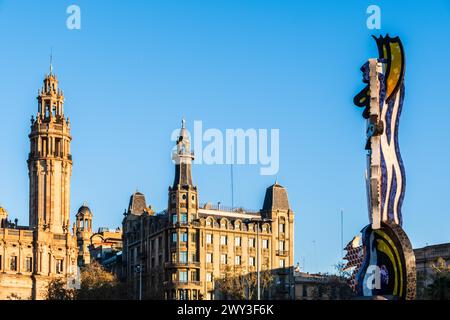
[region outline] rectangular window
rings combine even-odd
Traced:
[[[198,271],[196,270],[192,270],[191,273],[191,281],[194,281],[192,282],[198,281]]]
[[[196,253],[192,253],[190,256],[191,260],[189,261],[193,262],[197,262],[197,254]]]
[[[2,259],[2,255],[0,255],[0,270],[2,270],[3,266]]]
[[[185,224],[189,221],[186,220],[188,219],[187,217],[187,213],[181,213],[180,216],[180,221],[181,223]]]
[[[207,272],[206,275],[206,281],[208,282],[212,282],[213,276],[211,272]]]
[[[255,246],[255,239],[253,238],[249,238],[249,242],[248,246],[252,248],[256,247]]]
[[[188,276],[187,271],[179,271],[179,281],[182,282],[187,282],[188,280]]]
[[[262,242],[262,246],[264,249],[268,249],[269,247],[269,240],[267,239],[263,239]]]
[[[206,234],[206,243],[208,244],[212,244],[213,242],[213,238],[212,234],[208,234],[210,233]]]
[[[183,232],[181,233],[180,234],[180,242],[185,243],[188,241],[188,234],[187,232]]]
[[[235,237],[235,246],[237,247],[241,247],[241,237]]]
[[[173,262],[177,262],[177,256],[176,252],[172,252],[171,257],[171,261]]]
[[[279,267],[281,268],[285,268],[285,260],[284,259],[280,259],[279,262]]]
[[[221,235],[220,242],[221,245],[227,245],[227,236],[225,235]]]
[[[26,272],[31,272],[33,271],[32,258],[33,257],[27,257],[25,263],[25,268]]]
[[[153,252],[155,245],[154,247],[155,241],[156,240],[151,240],[151,249]]]
[[[285,249],[285,242],[283,241],[279,241],[279,249],[280,251],[284,251]]]
[[[175,244],[177,243],[177,234],[178,233],[174,232],[172,234],[172,243]]]
[[[63,273],[63,260],[61,259],[57,259],[56,262],[56,273],[59,274]]]
[[[255,257],[251,256],[249,258],[249,265],[251,266],[255,266]]]
[[[213,262],[213,258],[212,253],[207,253],[206,260],[207,263],[211,263]]]
[[[235,256],[235,265],[241,265],[241,256]]]
[[[17,271],[17,256],[11,256],[10,261],[10,270],[13,271]]]
[[[178,260],[182,263],[187,263],[187,252],[185,251],[181,251],[180,254],[179,259],[181,260]]]
[[[281,233],[285,233],[285,225],[286,224],[282,223],[280,224],[279,225],[279,232]]]
[[[177,214],[173,214],[172,217],[172,224],[176,224],[178,222],[178,218]]]
[[[227,264],[227,254],[221,254],[221,263],[223,264]]]
[[[191,241],[192,243],[196,243],[197,238],[197,234],[195,231],[191,233]]]

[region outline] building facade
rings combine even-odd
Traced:
[[[123,260],[130,295],[135,298],[144,298],[198,300],[203,299],[222,299],[227,297],[217,288],[217,284],[230,270],[237,276],[268,270],[273,275],[273,279],[263,293],[265,298],[293,298],[294,226],[294,213],[290,207],[286,189],[277,183],[267,188],[262,210],[247,210],[240,208],[227,208],[210,204],[200,205],[197,186],[193,184],[191,165],[195,155],[191,152],[189,136],[183,121],[173,158],[175,165],[175,176],[173,184],[169,187],[167,209],[157,215],[147,204],[144,195],[138,192],[132,195],[123,222]]]
[[[414,253],[416,257],[416,266],[418,282],[417,285],[419,289],[425,288],[432,283],[432,277],[434,273],[433,265],[437,265],[438,259],[440,258],[444,259],[445,262],[450,265],[450,243],[441,243],[443,244],[438,244],[426,246],[421,248],[414,249]]]
[[[121,263],[122,243],[122,230],[119,228],[113,230],[103,227],[99,228],[97,232],[94,232],[92,227],[93,217],[93,213],[85,202],[79,209],[76,215],[76,222],[74,226],[75,232],[77,238],[78,252],[78,266],[81,267],[88,265],[94,260],[100,263],[107,270],[117,275],[119,279],[123,279]]]
[[[5,209],[0,210],[1,225],[0,232],[0,299],[44,299],[49,279],[61,277],[67,280],[69,284],[77,278],[77,245],[75,235],[70,232],[70,184],[72,168],[72,156],[70,150],[71,137],[69,120],[64,116],[64,94],[58,87],[58,80],[51,70],[44,80],[42,89],[38,91],[38,110],[36,118],[31,117],[30,150],[28,158],[29,184],[29,226],[21,226],[8,220],[8,215]]]

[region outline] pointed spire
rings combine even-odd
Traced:
[[[186,121],[184,117],[182,119],[182,129],[185,129],[186,127]]]
[[[53,62],[52,64],[53,60],[53,50],[51,47],[50,60],[50,75],[53,75]]]

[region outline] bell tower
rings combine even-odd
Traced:
[[[172,158],[175,163],[175,175],[173,185],[169,189],[169,211],[173,214],[177,213],[178,217],[173,219],[172,221],[187,223],[184,214],[191,214],[191,216],[186,219],[191,220],[194,215],[196,218],[196,212],[198,207],[197,194],[197,187],[193,185],[191,168],[194,155],[190,148],[190,138],[185,123],[184,118],[182,121],[182,125],[176,145],[176,151],[173,152]],[[180,217],[180,211],[182,211],[183,217]]]
[[[44,79],[42,89],[38,90],[38,110],[36,116],[31,118],[30,147],[28,162],[30,194],[29,205],[29,225],[40,230],[47,230],[53,233],[63,234],[69,232],[70,196],[70,183],[72,168],[72,157],[70,151],[71,136],[69,119],[64,117],[64,98],[63,91],[58,88],[58,80],[54,73],[51,65],[50,72]]]
[[[181,129],[177,140],[176,147],[172,158],[175,163],[175,176],[173,184],[169,189],[169,197],[168,210],[170,231],[168,234],[168,243],[170,243],[170,264],[167,270],[169,279],[171,279],[171,284],[165,288],[166,294],[172,289],[176,291],[187,289],[182,285],[178,284],[183,281],[182,274],[186,275],[189,273],[190,284],[188,288],[198,296],[202,288],[199,281],[201,277],[200,260],[200,248],[199,244],[200,234],[194,224],[198,217],[198,206],[197,187],[193,185],[191,167],[194,155],[190,148],[190,138],[183,118]]]

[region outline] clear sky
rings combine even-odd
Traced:
[[[53,46],[54,68],[66,97],[65,114],[71,118],[73,140],[72,221],[79,206],[86,200],[94,213],[94,227],[120,225],[131,194],[138,188],[157,212],[166,207],[168,186],[173,182],[174,168],[169,155],[173,145],[169,137],[184,115],[190,128],[195,120],[201,120],[205,129],[249,128],[280,129],[280,168],[277,181],[287,188],[291,206],[296,213],[295,258],[308,271],[331,271],[340,257],[339,210],[345,209],[344,234],[346,243],[368,223],[364,178],[365,166],[365,123],[358,108],[352,105],[352,97],[362,89],[360,67],[368,58],[377,56],[376,46],[370,35],[388,34],[401,36],[406,52],[406,92],[399,139],[407,177],[406,195],[403,208],[404,226],[415,247],[449,241],[450,151],[449,101],[450,47],[450,1],[312,1],[308,4],[298,1],[234,1],[230,0],[204,1],[99,1],[4,1],[0,1],[0,84],[2,120],[0,127],[0,203],[22,224],[28,224],[28,177],[26,164],[30,119],[37,111],[36,96],[49,65],[49,55]],[[235,205],[251,208],[261,208],[266,187],[275,182],[276,176],[261,176],[256,165],[235,166]],[[198,165],[192,169],[201,201],[231,203],[230,167]],[[81,30],[66,29],[66,7],[75,3],[81,7]],[[371,4],[380,5],[382,15],[382,30],[368,30],[366,9]]]

